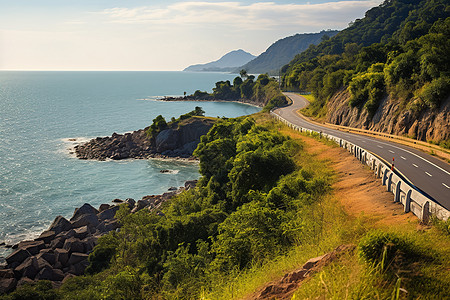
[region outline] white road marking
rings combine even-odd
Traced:
[[[450,172],[440,167],[424,158],[412,152],[402,148],[396,146],[381,142],[382,141],[377,140],[377,142],[391,147],[399,149],[417,157],[426,162],[430,164],[447,174],[450,175]],[[353,135],[347,134],[343,132],[341,133],[345,136],[355,136]],[[378,147],[383,148],[382,146],[377,145]],[[310,126],[311,126],[309,122],[308,124]],[[301,97],[302,101],[304,101]]]
[[[432,174],[431,174],[427,172],[425,172],[428,176],[432,177]]]
[[[395,153],[395,152],[391,150],[387,150],[390,151],[388,152]]]
[[[382,148],[383,148],[383,146],[377,145],[377,147]]]
[[[448,189],[450,189],[450,186],[449,186],[444,183],[441,184],[443,185]]]
[[[399,156],[404,160],[406,160],[406,158],[402,156]]]
[[[389,144],[378,141],[377,142],[396,148],[406,152],[417,157],[426,162],[430,164],[447,174],[450,175],[450,172],[449,172],[433,163],[422,157],[412,152],[407,150],[393,145],[389,145]]]
[[[415,164],[411,164],[415,167],[417,168],[419,167]]]

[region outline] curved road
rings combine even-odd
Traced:
[[[395,168],[400,172],[419,189],[435,201],[450,211],[450,165],[418,150],[396,143],[356,134],[348,133],[332,129],[309,122],[300,116],[295,112],[309,104],[308,101],[301,96],[294,93],[284,93],[293,101],[292,105],[274,110],[276,114],[296,125],[317,131],[321,131],[344,139],[369,151],[381,157],[391,164],[393,158],[395,158]]]

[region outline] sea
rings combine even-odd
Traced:
[[[261,110],[253,106],[231,102],[166,102],[157,100],[165,96],[182,96],[185,92],[190,95],[197,89],[211,92],[217,81],[232,80],[236,75],[219,73],[163,72],[81,72],[39,71],[0,71],[0,246],[0,260],[11,252],[4,245],[12,245],[21,240],[34,238],[50,226],[55,217],[59,215],[70,218],[76,208],[87,202],[96,207],[103,203],[109,203],[116,198],[122,199],[131,198],[138,200],[147,195],[163,193],[171,187],[183,186],[185,181],[199,178],[198,164],[190,162],[155,160],[136,160],[106,161],[78,160],[71,152],[75,144],[95,137],[128,132],[146,127],[160,114],[169,119],[193,110],[197,106],[201,106],[209,117],[234,117],[251,114]],[[170,173],[160,173],[161,169],[169,169]]]

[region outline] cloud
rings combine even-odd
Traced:
[[[165,6],[148,6],[132,8],[119,7],[107,9],[96,13],[106,17],[107,22],[131,24],[141,24],[191,26],[228,26],[232,28],[240,28],[246,30],[258,30],[286,26],[298,26],[330,28],[344,28],[348,22],[362,16],[362,13],[371,8],[380,4],[382,0],[368,0],[366,1],[344,1],[315,4],[280,4],[273,2],[258,2],[250,4],[244,4],[240,2],[179,2]]]

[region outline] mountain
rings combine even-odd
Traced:
[[[439,143],[450,149],[450,70],[449,52],[450,48],[450,5],[448,0],[386,0],[382,4],[367,11],[364,18],[355,20],[346,28],[333,37],[307,49],[282,68],[283,76],[283,86],[288,89],[312,92],[315,100],[304,112],[331,123],[409,136],[422,140]]]
[[[298,54],[304,51],[312,44],[317,45],[324,39],[330,38],[336,35],[338,31],[327,30],[329,31],[322,31],[319,33],[314,33],[298,34],[281,39],[272,44],[265,52],[246,64],[235,70],[238,73],[240,69],[245,69],[248,73],[259,74],[265,73],[278,74],[281,67],[288,63]]]
[[[184,69],[183,71],[203,72],[207,71],[214,72],[228,72],[232,71],[238,67],[243,65],[257,57],[241,49],[235,50],[228,53],[223,56],[218,60],[209,63],[203,64],[192,65]]]

